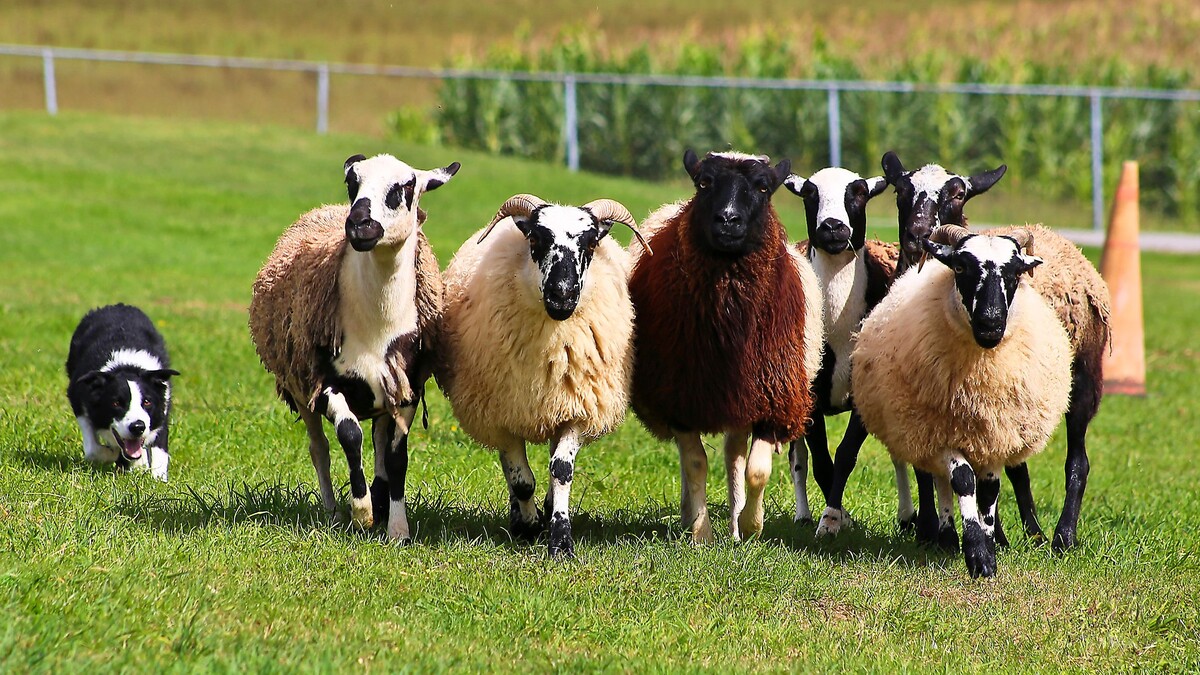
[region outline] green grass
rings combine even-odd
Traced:
[[[1146,255],[1143,260],[1150,395],[1143,399],[1109,397],[1090,431],[1092,471],[1077,550],[1060,558],[1016,535],[994,581],[970,581],[959,558],[925,551],[894,531],[892,473],[881,446],[868,441],[847,492],[859,528],[826,543],[790,523],[790,488],[782,458],[769,488],[766,536],[755,542],[695,547],[683,540],[677,523],[678,467],[674,450],[651,440],[634,420],[582,452],[573,489],[578,560],[547,561],[544,546],[513,544],[506,533],[506,491],[495,458],[463,436],[431,383],[430,428],[415,431],[410,479],[415,545],[390,547],[379,533],[355,534],[322,519],[302,431],[278,400],[249,343],[245,312],[251,281],[281,229],[318,202],[341,200],[341,162],[352,153],[390,151],[421,168],[462,161],[456,181],[421,202],[431,212],[427,230],[442,261],[512,193],[528,191],[568,203],[613,196],[640,216],[656,204],[686,195],[684,184],[641,184],[449,149],[265,127],[8,113],[0,119],[0,510],[0,670],[74,672],[102,670],[537,670],[676,671],[680,670],[1195,671],[1200,665],[1196,448],[1200,446],[1199,267],[1192,258]],[[165,334],[177,369],[171,484],[87,466],[65,398],[63,363],[73,326],[88,307],[120,300],[144,306]],[[1046,453],[1030,462],[1042,524],[1052,526],[1062,503],[1062,430]],[[711,454],[710,496],[722,533],[727,521],[720,456]],[[1006,487],[1001,510],[1012,531],[1016,507]],[[872,213],[891,228],[890,199],[880,199]],[[783,215],[798,234],[799,211],[789,204]],[[533,463],[545,467],[545,448],[534,448]],[[345,481],[345,465],[335,460],[335,481]]]

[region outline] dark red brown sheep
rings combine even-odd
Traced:
[[[699,541],[712,538],[705,500],[707,461],[700,433],[725,433],[732,535],[736,539],[762,531],[762,496],[771,469],[772,455],[781,444],[801,437],[813,407],[810,385],[819,368],[822,333],[820,293],[809,263],[789,245],[787,235],[769,199],[790,173],[787,159],[772,167],[766,158],[735,153],[709,153],[702,161],[689,149],[683,162],[696,187],[696,195],[685,204],[664,206],[647,218],[655,256],[638,256],[629,284],[638,319],[635,334],[636,359],[632,397],[634,411],[655,436],[677,441],[683,466],[682,521]]]

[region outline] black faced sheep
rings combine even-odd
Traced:
[[[811,381],[819,369],[822,334],[820,292],[808,261],[793,248],[769,200],[790,172],[787,159],[772,168],[766,157],[732,153],[710,153],[701,161],[690,149],[683,163],[695,186],[695,197],[683,204],[669,204],[647,218],[654,256],[639,255],[628,284],[637,314],[636,356],[631,406],[649,430],[660,439],[675,438],[682,465],[681,507],[683,524],[697,541],[713,538],[706,502],[707,457],[700,436],[704,433],[724,433],[732,537],[736,539],[762,532],[763,494],[771,470],[772,456],[781,444],[799,438],[812,411]]]
[[[417,170],[390,155],[354,156],[346,161],[344,169],[350,204],[323,206],[305,214],[284,232],[255,281],[248,319],[257,352],[266,369],[275,375],[278,395],[305,421],[324,507],[331,512],[335,509],[328,442],[322,429],[322,415],[333,423],[350,468],[351,521],[360,528],[369,528],[377,517],[371,503],[388,499],[388,536],[399,541],[410,538],[404,491],[408,460],[407,435],[431,368],[442,308],[442,282],[438,263],[420,228],[425,214],[417,207],[421,195],[448,182],[459,168],[458,162],[432,171]],[[359,420],[372,419],[376,475],[369,493],[362,466],[363,435]]]
[[[842,505],[843,491],[867,434],[850,398],[850,358],[854,336],[868,312],[884,297],[893,280],[898,252],[894,245],[866,240],[866,207],[871,198],[881,193],[888,185],[883,177],[864,178],[841,167],[828,167],[806,178],[794,175],[785,180],[785,186],[805,202],[808,239],[798,245],[811,264],[821,287],[825,330],[822,365],[813,385],[816,410],[804,439],[812,456],[813,472],[827,502],[816,531],[818,536],[836,534],[849,517]],[[806,491],[806,452],[801,442],[792,442],[789,454],[796,500],[796,521],[811,520]],[[915,520],[906,464],[897,464],[898,519],[904,526]],[[833,461],[828,450],[824,416],[851,412],[847,429]]]
[[[942,510],[940,526],[943,535],[953,532],[951,489],[958,498],[963,525],[962,546],[966,564],[971,576],[992,576],[996,573],[994,536],[1000,467],[1015,465],[1043,449],[1067,407],[1071,389],[1071,342],[1053,310],[1024,276],[1043,261],[1024,252],[1033,239],[1029,231],[1014,230],[1007,236],[973,235],[963,228],[944,226],[936,229],[924,246],[942,264],[931,264],[898,277],[889,294],[865,320],[853,353],[852,396],[868,430],[882,441],[894,458],[935,475]]]
[[[554,556],[574,554],[568,506],[576,456],[581,445],[614,430],[624,418],[633,370],[634,315],[627,284],[628,264],[626,251],[607,235],[615,222],[636,228],[634,219],[620,203],[602,198],[580,207],[553,205],[531,195],[517,195],[507,200],[479,237],[471,236],[456,254],[446,272],[446,306],[436,375],[464,431],[484,445],[498,450],[510,497],[510,524],[514,534],[529,538],[541,531],[542,520],[533,501],[535,482],[526,454],[526,443],[550,443],[549,483],[543,516],[549,521],[549,553]]]
[[[1047,262],[1030,281],[1034,287],[1053,308],[1070,335],[1073,351],[1071,404],[1067,414],[1066,496],[1052,545],[1060,552],[1075,545],[1078,520],[1090,465],[1086,448],[1086,430],[1097,412],[1103,395],[1102,357],[1109,338],[1110,295],[1106,284],[1094,267],[1071,242],[1050,230],[1035,226],[1025,228],[1034,233],[1040,254]],[[1005,166],[969,178],[952,174],[933,164],[914,172],[906,172],[894,153],[889,153],[881,160],[888,180],[896,186],[901,241],[910,243],[926,235],[930,223],[966,225],[961,206],[967,199],[991,187],[1004,174]],[[1036,514],[1027,465],[1019,464],[1005,468],[1013,487],[1024,527],[1030,538],[1045,539]],[[928,542],[936,537],[930,484],[918,473],[921,502],[919,511],[930,514],[918,519],[918,537]],[[898,272],[917,259],[909,257],[909,244],[904,245]],[[1002,234],[1008,230],[997,229],[986,233]],[[1001,529],[997,536],[1002,543],[1006,540]]]

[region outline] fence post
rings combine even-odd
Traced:
[[[1103,149],[1101,95],[1094,90],[1090,97],[1091,107],[1091,135],[1093,210],[1093,229],[1100,232],[1103,228],[1103,213],[1104,207],[1103,184]]]
[[[830,157],[830,166],[841,166],[840,108],[839,90],[836,86],[832,86],[827,90],[828,98],[829,153]]]
[[[329,90],[329,67],[327,63],[323,63],[318,66],[317,73],[317,109],[316,132],[319,134],[326,134],[328,130]]]
[[[576,173],[579,169],[579,152],[577,106],[576,79],[573,74],[567,74],[564,78],[564,130],[566,150],[566,161],[569,170]]]
[[[43,50],[44,89],[45,97],[45,103],[48,114],[57,116],[58,110],[57,93],[54,58],[52,50],[48,48]]]

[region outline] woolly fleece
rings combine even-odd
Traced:
[[[946,476],[945,452],[958,449],[975,469],[1017,464],[1043,449],[1069,404],[1072,350],[1065,330],[1039,294],[1023,278],[1010,310],[1006,335],[995,349],[983,349],[975,343],[954,286],[953,272],[934,260],[918,273],[915,269],[897,279],[890,292],[863,323],[852,358],[852,396],[867,429],[884,443],[892,457],[937,475]]]
[[[538,287],[539,272],[531,257],[528,242],[509,218],[502,221],[482,243],[476,242],[483,229],[467,239],[446,270],[446,308],[436,377],[463,429],[483,445],[496,449],[515,438],[542,444],[567,423],[574,425],[585,440],[592,440],[615,429],[625,417],[633,369],[633,310],[627,286],[628,256],[611,237],[605,237],[595,251],[576,310],[563,322],[548,318]]]
[[[349,250],[346,239],[345,222],[349,214],[350,205],[327,205],[308,211],[283,233],[255,280],[248,321],[256,350],[265,368],[276,377],[277,394],[295,410],[299,402],[311,411],[324,384],[325,374],[332,368],[328,360],[339,351],[342,335],[338,320],[339,293],[338,280],[343,255],[368,255]],[[387,412],[395,415],[397,404],[412,400],[414,392],[420,394],[432,370],[431,354],[437,345],[443,301],[442,280],[438,262],[424,234],[418,231],[416,300],[420,343],[415,364],[403,364],[401,354],[388,354],[388,372],[381,374]],[[416,374],[411,383],[406,371]]]

